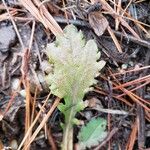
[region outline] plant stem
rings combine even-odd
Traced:
[[[74,118],[75,114],[75,112],[74,107],[72,107],[68,110],[67,114],[70,114],[66,116],[65,117],[65,122],[63,135],[62,150],[73,150],[73,126],[72,119]]]

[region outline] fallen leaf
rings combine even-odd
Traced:
[[[102,14],[100,11],[93,11],[95,12],[90,12],[88,16],[89,20],[89,22],[95,33],[99,36],[100,36],[104,33],[107,28],[109,24],[107,20]]]

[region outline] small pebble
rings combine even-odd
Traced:
[[[133,61],[129,61],[129,64],[132,68],[134,65]]]
[[[121,68],[125,70],[126,68],[127,70],[128,65],[129,64],[122,64]]]
[[[12,90],[16,91],[18,89],[20,82],[20,80],[16,78],[13,78],[11,82],[11,86]]]
[[[16,140],[15,139],[11,141],[10,146],[12,150],[17,150],[18,146],[18,144]]]
[[[19,92],[22,97],[26,97],[26,91],[24,90],[22,90]]]

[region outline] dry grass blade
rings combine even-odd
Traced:
[[[149,36],[150,38],[150,34],[141,24],[137,23],[137,26],[147,34],[147,36]]]
[[[26,9],[39,21],[46,27],[44,28],[50,29],[54,35],[61,34],[63,33],[62,29],[60,27],[54,19],[49,13],[47,9],[44,7],[46,6],[40,5],[40,1],[35,1],[35,3],[39,5],[36,6],[40,6],[40,9],[35,6],[31,0],[19,0]]]
[[[138,39],[140,39],[139,35],[132,29],[126,21],[122,18],[120,18],[121,24],[125,27]]]
[[[137,20],[133,18],[129,15],[127,14],[128,17],[124,16],[122,17],[125,19],[127,19],[133,21],[135,23],[139,23],[137,24],[143,25],[147,27],[150,27],[150,25],[143,22]]]

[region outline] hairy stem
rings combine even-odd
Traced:
[[[65,119],[65,123],[63,136],[62,149],[63,150],[73,150],[73,126],[72,119],[73,119],[75,114],[74,111],[73,107],[71,107],[68,111],[67,115],[68,114],[69,114]]]

